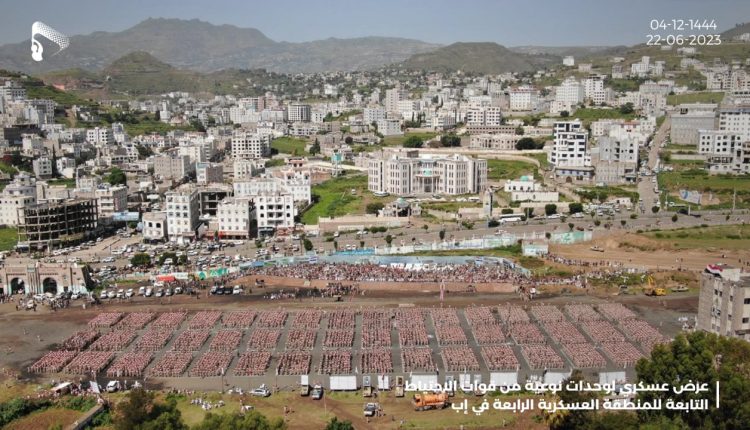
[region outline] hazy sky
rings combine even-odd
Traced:
[[[273,40],[298,42],[335,37],[343,38],[374,35],[404,37],[445,44],[460,41],[493,41],[507,46],[530,45],[602,45],[633,44],[645,42],[651,19],[715,19],[721,31],[739,22],[750,21],[750,0],[312,0],[306,1],[254,0],[0,0],[0,45],[30,39],[30,25],[38,19],[68,35],[87,34],[97,30],[118,31],[128,28],[149,17],[199,19],[213,23],[257,28]]]

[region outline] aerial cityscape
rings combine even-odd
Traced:
[[[15,0],[3,7],[10,22],[0,30],[0,350],[0,429],[175,429],[750,429],[750,84],[750,4],[666,1],[612,6],[617,21],[600,2],[574,0],[566,7],[548,0],[529,10],[529,2],[332,2],[283,6],[235,0],[218,0],[212,12],[201,13],[196,2],[136,3],[125,11],[121,3],[45,2],[38,12]]]

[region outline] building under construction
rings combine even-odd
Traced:
[[[19,222],[18,229],[18,247],[30,250],[36,250],[60,248],[78,243],[96,235],[98,216],[96,199],[72,199],[58,202],[49,202],[26,206],[18,209]]]

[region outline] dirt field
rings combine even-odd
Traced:
[[[677,252],[672,248],[668,242],[655,240],[633,233],[621,233],[613,232],[606,238],[599,238],[590,242],[572,245],[550,245],[550,253],[572,259],[587,261],[617,261],[628,267],[653,270],[674,270],[683,269],[701,271],[709,264],[720,262],[732,265],[741,265],[740,260],[747,262],[750,258],[750,247],[742,250],[698,249],[682,249]],[[591,250],[591,246],[599,246],[604,248],[604,253]]]
[[[275,288],[269,287],[247,296],[203,296],[199,299],[177,296],[162,301],[140,298],[83,310],[77,302],[73,308],[52,313],[44,307],[38,308],[38,312],[16,311],[13,304],[0,304],[0,324],[11,329],[0,332],[0,368],[18,370],[25,379],[12,385],[8,381],[0,391],[0,399],[32,393],[41,384],[49,384],[55,375],[27,375],[25,369],[47,351],[82,327],[100,311],[149,311],[187,310],[191,316],[196,310],[213,309],[223,311],[242,309],[266,310],[282,307],[292,312],[312,307],[326,311],[345,308],[417,306],[422,307],[440,306],[439,294],[433,290],[404,291],[393,288],[369,290],[363,296],[345,297],[343,302],[334,302],[330,299],[266,300],[261,296]],[[484,429],[497,428],[505,424],[510,428],[536,429],[545,427],[534,412],[522,414],[506,414],[495,411],[480,416],[459,414],[452,410],[414,412],[408,400],[393,398],[391,393],[381,395],[379,399],[386,415],[368,422],[362,417],[362,408],[365,401],[360,392],[348,393],[326,393],[325,401],[318,402],[297,396],[294,385],[266,399],[246,398],[243,404],[250,404],[267,416],[282,416],[284,405],[294,410],[285,417],[291,429],[320,428],[333,416],[352,421],[358,429],[397,429],[404,418],[404,428],[463,428]],[[443,305],[458,308],[474,305],[495,306],[503,304],[534,305],[543,303],[561,306],[572,303],[598,304],[607,301],[621,302],[670,338],[680,330],[679,317],[695,315],[698,297],[695,292],[656,298],[641,295],[613,296],[603,292],[568,289],[563,295],[558,288],[554,293],[544,293],[530,303],[521,301],[516,294],[476,293],[448,293]],[[224,389],[241,385],[243,389],[258,385],[247,378],[223,381],[216,377],[202,378],[171,378],[169,385],[179,388],[199,389],[214,392],[207,395],[214,399],[224,399],[228,406],[211,411],[221,413],[238,411],[242,398],[219,393],[215,391],[225,383]],[[200,421],[205,413],[199,406],[189,404],[193,396],[180,399],[178,405],[189,425]],[[23,425],[22,429],[46,428],[53,423],[45,418],[43,426],[39,427],[21,419],[13,425]],[[167,388],[159,380],[148,383],[151,388]],[[470,405],[482,399],[471,397]],[[318,332],[318,343],[324,330]],[[666,273],[655,276],[670,276]]]

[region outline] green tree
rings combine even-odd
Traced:
[[[152,155],[154,154],[152,149],[143,145],[136,145],[136,149],[138,153],[140,158],[147,158]]]
[[[309,151],[310,155],[315,155],[319,153],[320,153],[321,149],[320,144],[318,139],[316,138],[314,142],[311,146]]]
[[[390,247],[393,240],[393,238],[389,233],[387,236],[386,234],[385,240],[388,246]]]
[[[439,238],[441,241],[444,240],[446,233],[444,229],[441,229],[439,232]]]
[[[537,144],[535,140],[533,138],[529,137],[524,137],[520,139],[519,139],[515,146],[516,150],[532,150],[537,148]]]
[[[424,142],[422,138],[416,135],[410,135],[404,140],[403,145],[404,148],[420,148],[423,146]]]
[[[568,208],[571,215],[576,213],[580,213],[583,212],[583,203],[574,202],[573,203],[569,203]]]
[[[130,262],[133,266],[140,267],[147,267],[151,265],[151,258],[148,254],[144,253],[137,253],[131,258]]]
[[[120,168],[115,167],[111,169],[109,174],[106,178],[107,182],[112,185],[126,185],[127,181],[126,175]]]
[[[657,205],[653,206],[652,206],[651,210],[654,214],[658,213],[660,209],[659,206],[655,206]]]
[[[347,145],[351,145],[353,143],[353,139],[352,136],[347,136],[344,140]]]
[[[366,213],[369,214],[378,214],[378,212],[384,208],[384,204],[380,202],[371,202],[373,203],[368,203],[366,206]]]
[[[337,417],[333,417],[329,422],[325,428],[325,430],[354,430],[354,427],[351,422],[347,420],[343,421],[339,421]]]
[[[564,110],[560,112],[560,116],[563,118],[565,118],[569,117],[570,113],[568,112],[570,111]]]
[[[621,106],[620,105],[619,112],[622,114],[632,114],[634,111],[634,107],[633,103],[629,102]]]
[[[624,227],[625,227],[625,226],[627,222],[626,220],[622,219],[621,221],[620,219],[621,226]]]
[[[259,412],[254,410],[245,413],[244,415],[237,413],[218,414],[208,413],[200,423],[193,427],[193,430],[282,430],[286,429],[286,425],[281,417],[270,420]]]
[[[180,411],[176,407],[176,402],[172,400],[165,403],[155,401],[155,397],[154,393],[148,392],[141,388],[137,388],[130,391],[122,402],[118,404],[113,418],[113,422],[115,430],[187,430],[188,427],[182,422]]]
[[[709,393],[684,392],[677,394],[671,392],[640,392],[639,399],[647,401],[659,399],[665,402],[670,397],[676,402],[687,402],[691,399],[706,398],[713,404],[716,393],[716,380],[720,384],[719,399],[720,408],[710,408],[704,411],[694,410],[689,413],[663,408],[653,411],[638,411],[639,420],[643,423],[676,422],[683,421],[687,428],[714,429],[732,429],[747,428],[747,424],[750,420],[750,373],[747,366],[747,359],[750,355],[750,344],[740,339],[719,336],[700,331],[687,334],[680,334],[669,344],[656,346],[648,359],[641,360],[636,366],[638,380],[646,384],[667,384],[678,387],[688,381],[708,384]]]
[[[571,221],[571,223],[568,223],[569,230],[572,231],[574,227],[574,225]]]
[[[522,126],[518,126],[517,128],[516,126],[515,133],[517,135],[524,135],[524,130]]]
[[[308,252],[313,250],[313,244],[309,239],[305,238],[303,242],[303,244],[305,251],[309,251]]]
[[[440,140],[441,145],[444,147],[459,147],[461,144],[461,138],[455,134],[451,133],[452,134],[447,134],[442,136]]]
[[[673,222],[677,222],[678,218],[678,217],[676,214],[672,216],[671,219]]]
[[[167,259],[171,259],[173,263],[177,264],[178,260],[178,257],[176,253],[172,252],[165,252],[159,256],[158,263],[159,265],[163,265]]]
[[[552,215],[557,213],[557,205],[552,203],[545,205],[545,213],[547,216]]]
[[[583,428],[589,421],[594,412],[587,410],[576,410],[566,411],[562,410],[554,413],[545,415],[545,420],[552,430],[570,430]],[[558,393],[560,400],[565,403],[587,402],[593,399],[595,394],[591,392],[567,389],[568,384],[576,385],[580,382],[585,380],[581,371],[577,369],[572,372],[571,376],[562,382],[563,390]]]

